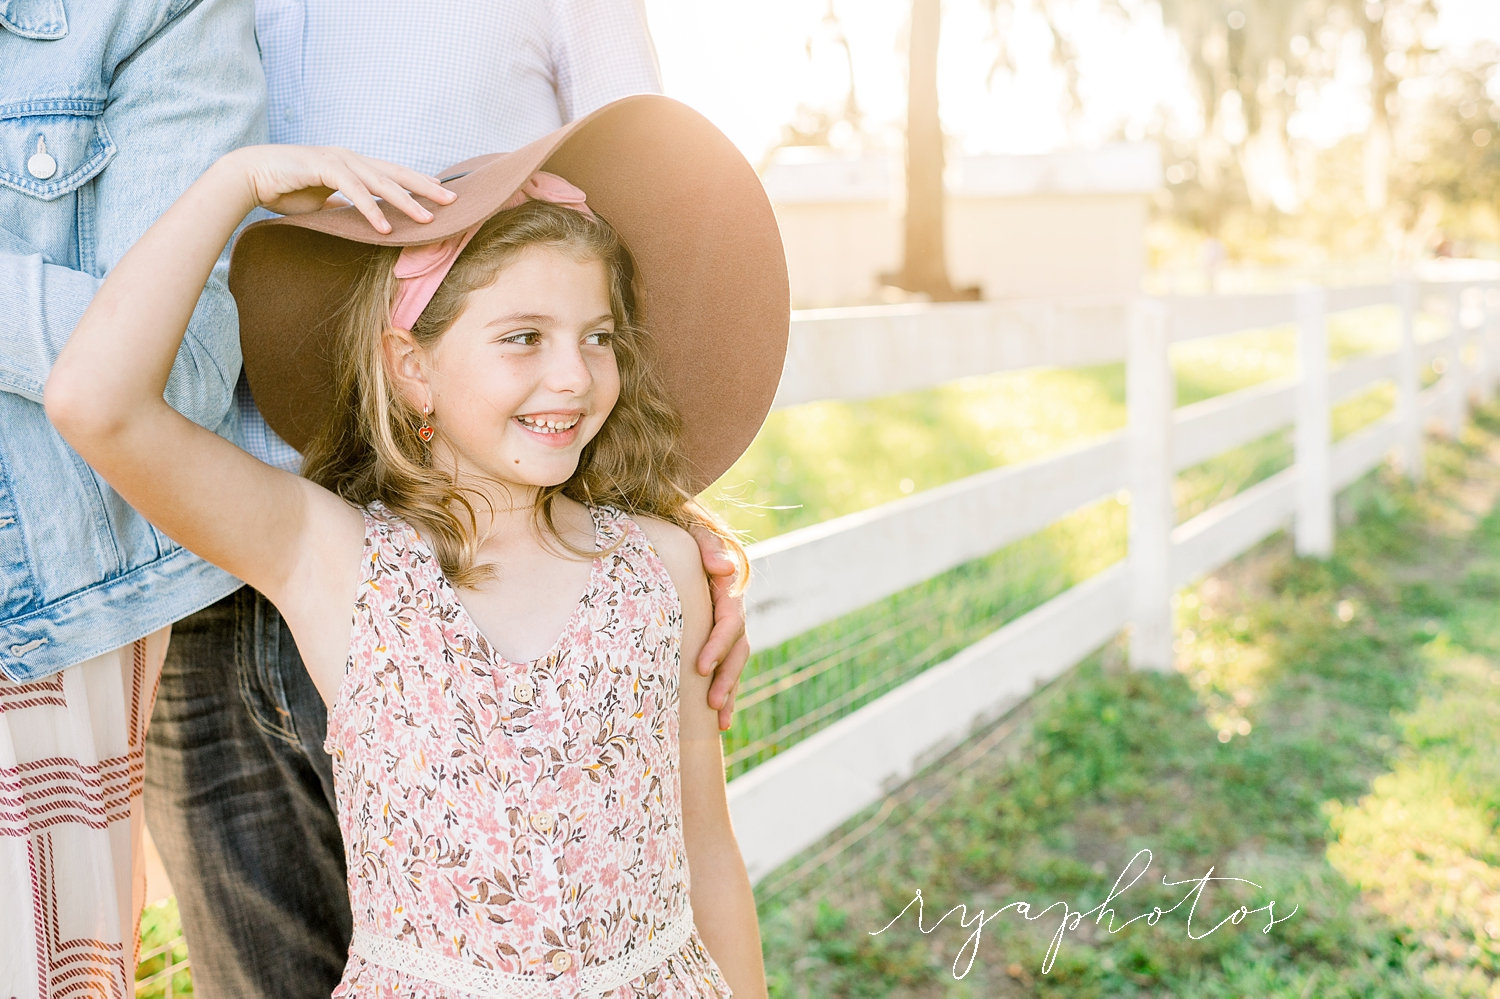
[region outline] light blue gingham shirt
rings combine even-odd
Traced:
[[[641,0],[317,0],[256,0],[256,29],[268,86],[271,142],[339,146],[432,173],[476,155],[513,150],[621,96],[661,92],[660,75]],[[259,459],[295,472],[301,457],[265,425],[242,377],[236,393],[246,448]]]

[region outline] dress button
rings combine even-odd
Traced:
[[[515,683],[513,687],[513,696],[519,703],[528,704],[532,702],[535,692],[534,685],[527,678],[520,678]]]
[[[537,812],[532,814],[530,819],[532,827],[538,832],[545,835],[553,829],[554,821],[552,814],[547,812]]]
[[[36,151],[27,161],[28,172],[36,179],[45,181],[51,178],[57,172],[57,161],[47,152],[44,138],[39,136]]]
[[[562,952],[556,952],[551,959],[551,964],[554,971],[561,973],[566,972],[572,965],[572,959],[569,954]]]

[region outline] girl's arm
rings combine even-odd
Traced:
[[[162,394],[190,316],[223,245],[246,214],[260,204],[284,213],[314,210],[338,188],[382,231],[390,229],[372,195],[377,195],[421,222],[432,216],[409,196],[408,189],[445,204],[453,198],[428,177],[339,150],[263,145],[236,150],[213,164],[120,260],[94,298],[53,367],[44,392],[47,414],[62,435],[129,503],[174,540],[259,589],[287,614],[319,689],[329,692],[316,664],[341,665],[348,641],[348,604],[357,582],[361,519],[357,511],[314,484],[267,466],[170,408]]]
[[[718,715],[706,702],[710,679],[699,674],[694,663],[709,633],[712,618],[709,594],[696,542],[681,528],[642,516],[639,520],[668,569],[679,594],[683,615],[679,704],[680,775],[684,833],[691,878],[691,898],[697,929],[738,999],[755,999],[768,995],[753,891],[733,830],[727,802]]]

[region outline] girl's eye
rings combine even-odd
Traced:
[[[586,337],[584,343],[591,345],[609,345],[613,342],[615,335],[612,331],[594,331]]]
[[[527,346],[534,346],[540,342],[541,336],[539,332],[535,331],[522,331],[505,336],[501,342],[510,343]]]

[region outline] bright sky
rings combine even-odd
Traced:
[[[758,0],[748,4],[721,0],[644,0],[660,57],[667,93],[693,105],[714,121],[756,162],[773,143],[805,94],[827,94],[825,104],[840,101],[843,91],[841,54],[829,43],[815,49],[820,58],[808,60],[807,38],[817,38],[828,0]],[[1046,57],[1045,29],[1025,3],[1007,32],[1019,72],[988,89],[984,82],[996,48],[981,0],[950,0],[944,5],[939,98],[946,132],[970,152],[1038,152],[1069,143],[1062,112],[1063,84]],[[1085,117],[1074,126],[1073,143],[1086,145],[1102,141],[1122,127],[1129,137],[1141,136],[1163,106],[1190,120],[1193,108],[1180,51],[1164,32],[1151,0],[1126,0],[1129,6],[1152,13],[1129,22],[1096,16],[1077,31]],[[889,140],[894,146],[905,107],[905,32],[910,0],[832,0],[853,51],[856,94],[867,119],[890,125]],[[1364,127],[1367,117],[1359,80],[1348,79],[1331,89],[1294,131],[1325,141]],[[1461,45],[1479,37],[1500,40],[1500,0],[1439,0],[1442,17],[1435,43]]]

